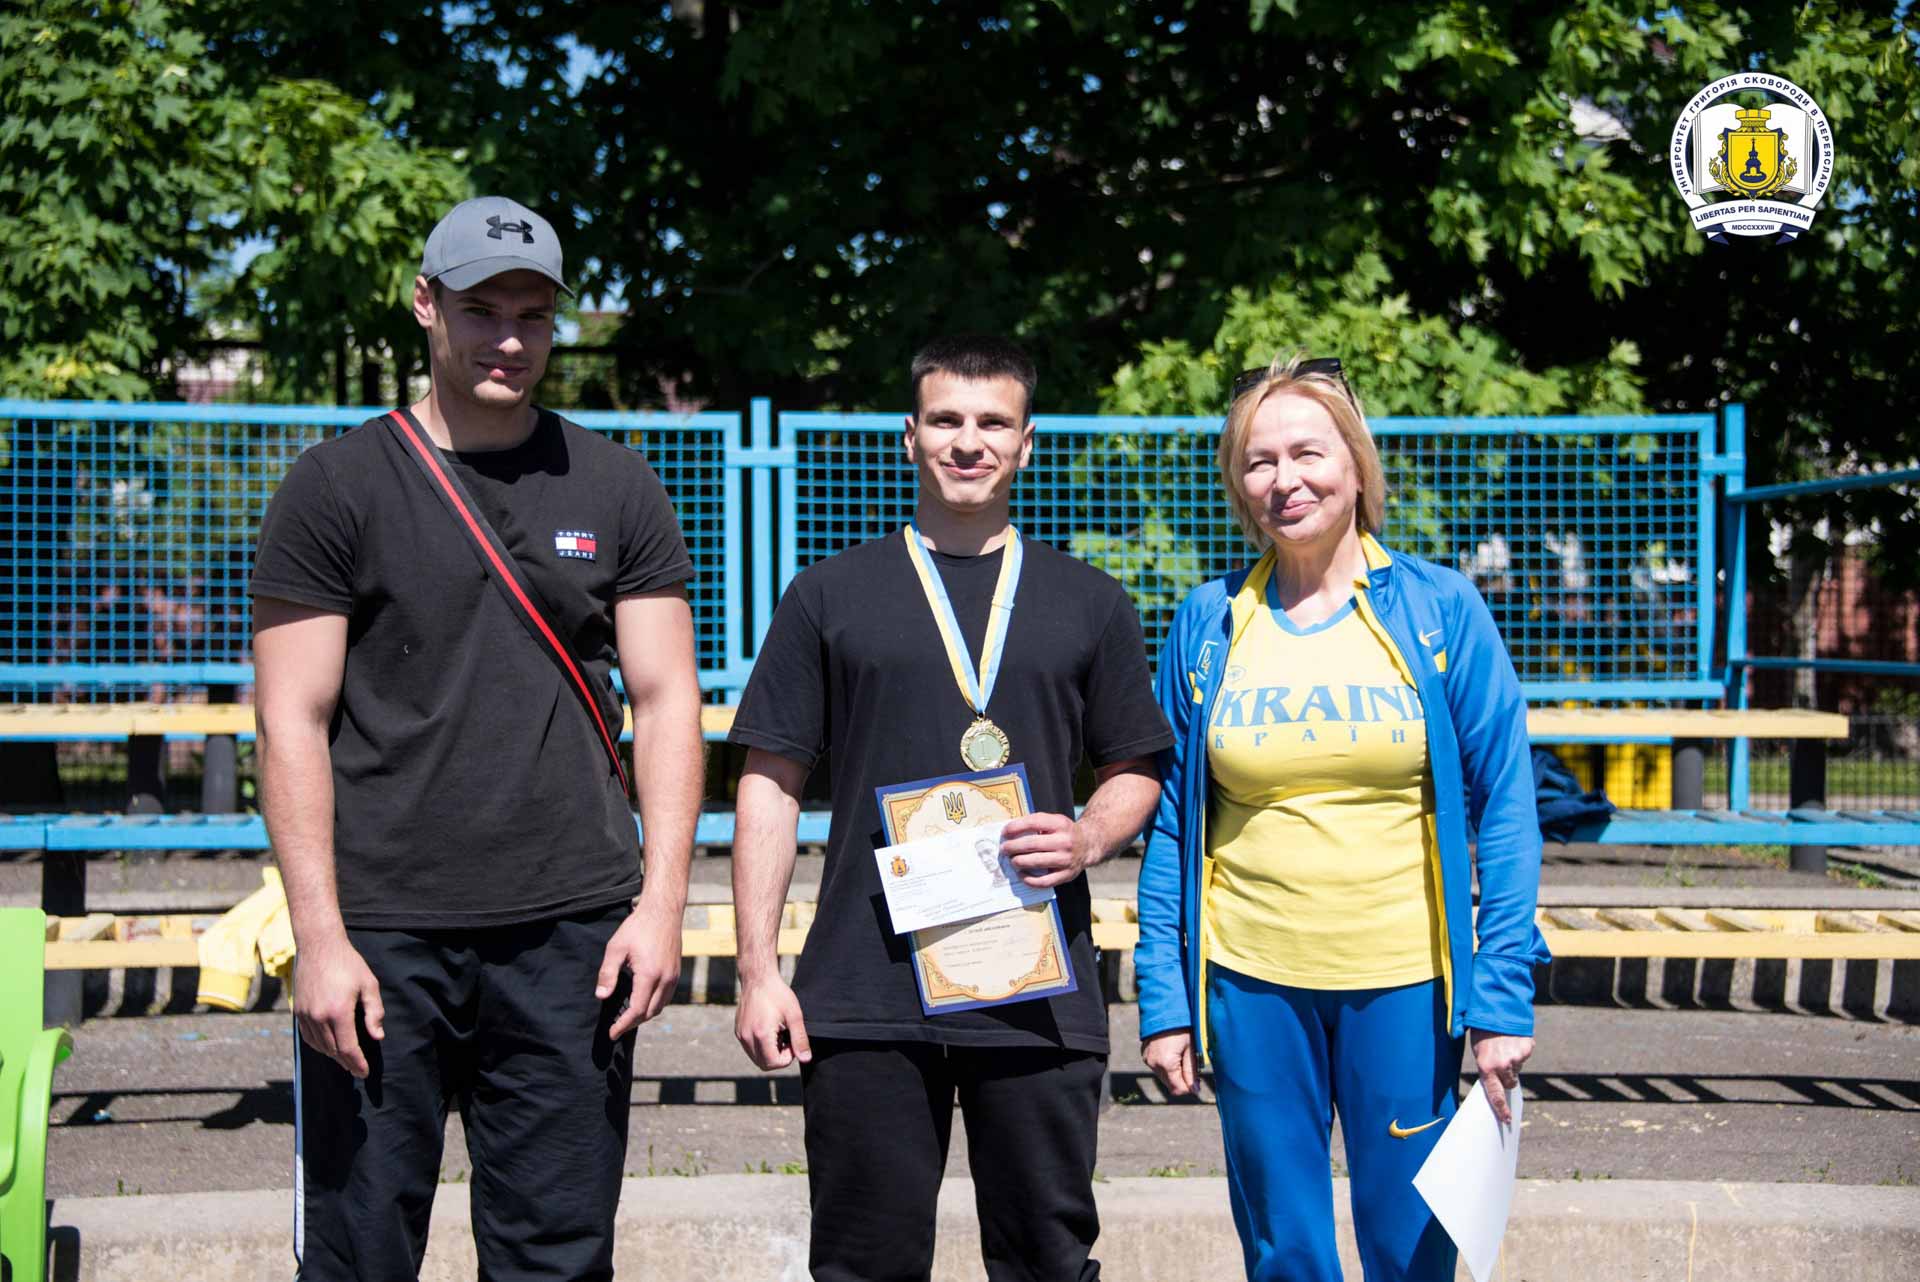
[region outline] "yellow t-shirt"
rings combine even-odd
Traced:
[[[1324,623],[1300,629],[1268,601],[1233,645],[1207,735],[1213,788],[1207,842],[1214,863],[1205,905],[1209,957],[1232,969],[1273,983],[1316,989],[1374,988],[1426,981],[1443,974],[1424,708],[1407,674],[1352,601]]]

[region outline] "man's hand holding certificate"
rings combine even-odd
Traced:
[[[938,833],[921,839],[874,850],[895,934],[982,917],[1010,909],[1048,902],[1055,898],[1054,889],[1028,886],[1001,850],[1001,832],[1004,822]]]

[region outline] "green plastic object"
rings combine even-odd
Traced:
[[[55,1066],[72,1053],[72,1039],[66,1029],[42,1029],[46,917],[39,909],[0,909],[0,1253],[10,1266],[12,1282],[45,1282],[47,1271],[46,1161],[52,1076]]]

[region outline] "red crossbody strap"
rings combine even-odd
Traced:
[[[616,738],[611,734],[597,700],[568,648],[563,644],[535,604],[508,557],[496,547],[490,524],[465,501],[459,483],[444,470],[435,450],[423,440],[407,417],[397,409],[387,415],[405,446],[436,487],[494,573],[490,576],[520,613],[530,632],[537,637],[569,680],[578,699],[589,714],[624,792],[630,792],[629,782],[619,754]]]

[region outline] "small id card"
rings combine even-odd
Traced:
[[[1048,997],[1077,989],[1057,902],[1048,891],[1046,900],[914,930],[909,942],[922,1009],[930,1015]],[[1024,768],[1016,763],[993,770],[944,776],[875,789],[889,848],[897,848],[965,829],[992,826],[995,832],[1008,820],[1033,812]],[[881,870],[883,882],[893,876],[891,857]]]

